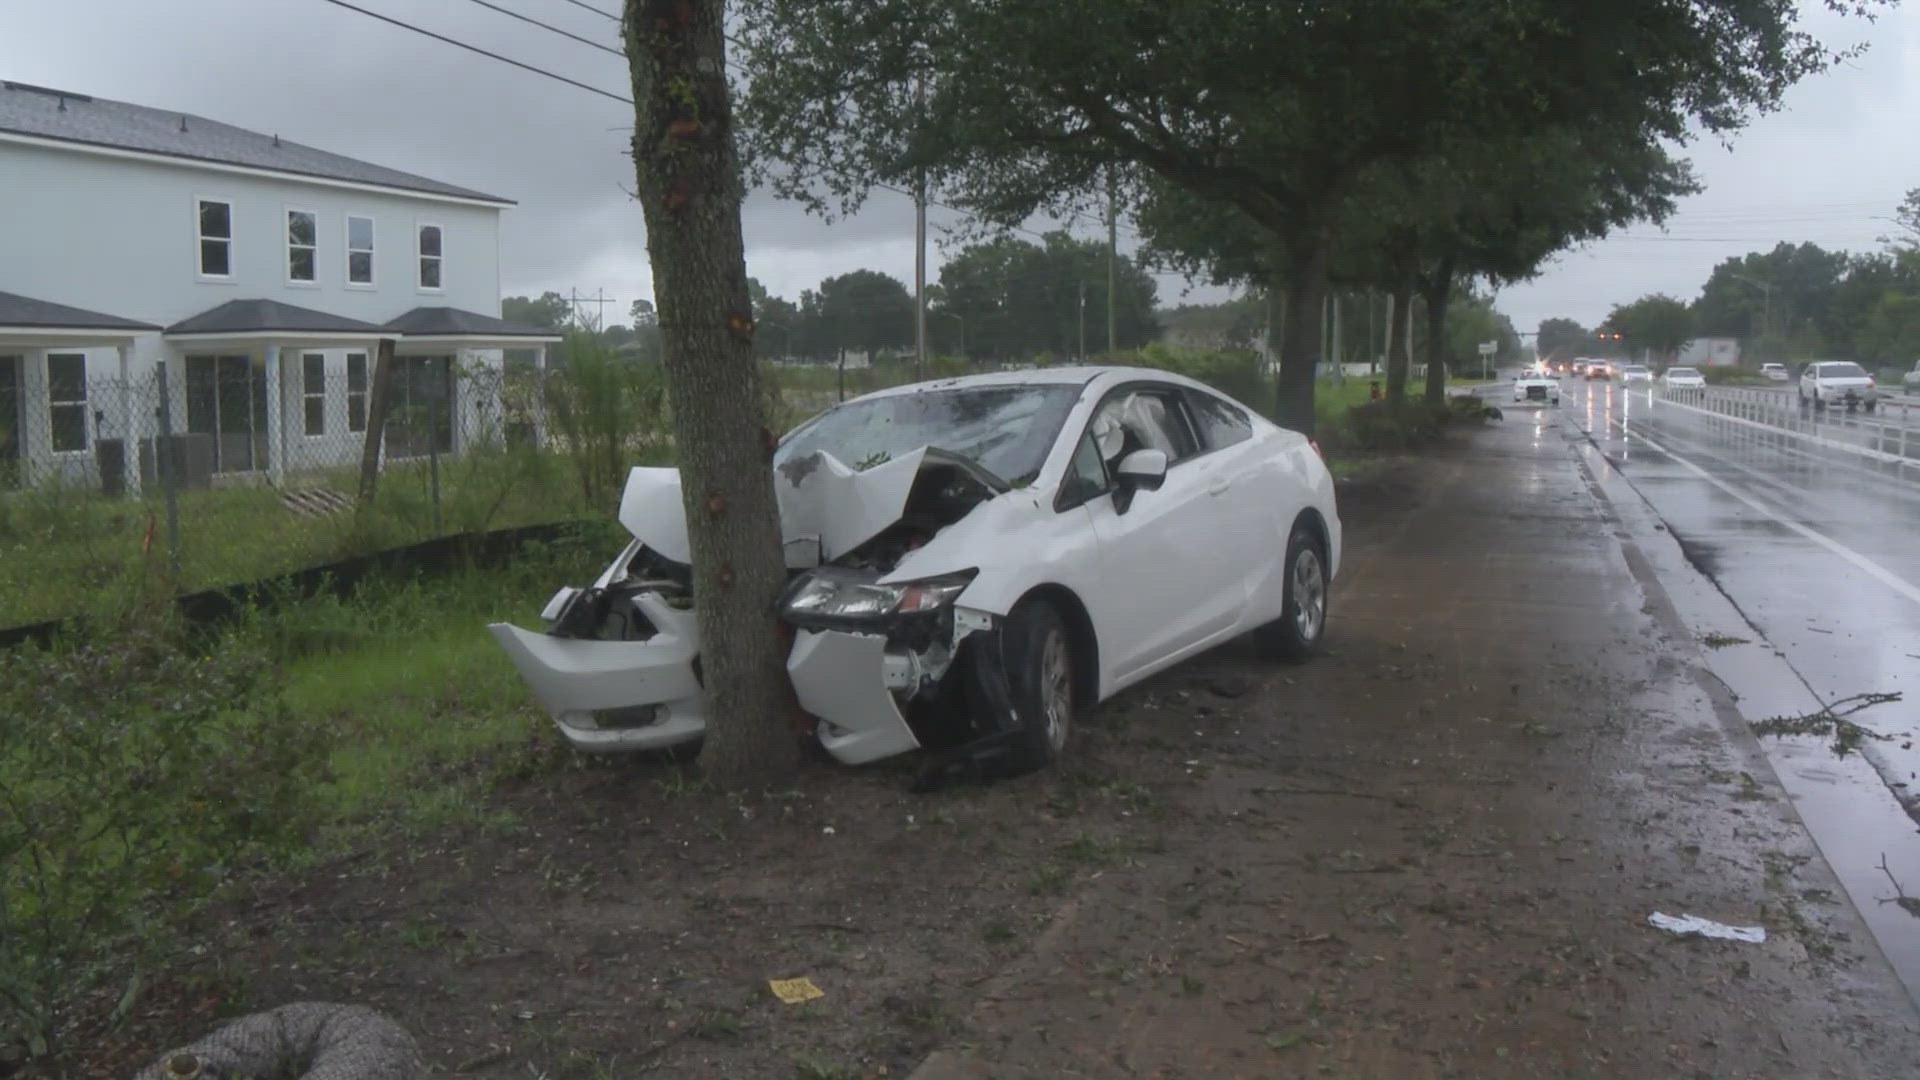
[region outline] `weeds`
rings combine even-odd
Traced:
[[[1706,648],[1715,650],[1752,643],[1748,639],[1714,632],[1703,635],[1700,640]]]

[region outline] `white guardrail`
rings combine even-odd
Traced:
[[[1647,392],[1652,403],[1710,417],[1780,446],[1799,443],[1853,455],[1896,468],[1900,476],[1920,478],[1920,399],[1882,396],[1873,412],[1836,406],[1818,409],[1803,405],[1794,391],[1765,388],[1709,386],[1703,389],[1673,389],[1657,383]]]

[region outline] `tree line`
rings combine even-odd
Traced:
[[[1743,358],[1749,362],[1851,359],[1866,365],[1910,367],[1920,356],[1920,187],[1909,191],[1891,219],[1896,229],[1878,252],[1829,251],[1813,243],[1780,243],[1771,250],[1728,258],[1716,265],[1693,301],[1653,293],[1614,307],[1606,319],[1591,332],[1566,317],[1546,320],[1539,325],[1540,356],[1634,355],[1668,362],[1694,338],[1729,337],[1741,339]]]

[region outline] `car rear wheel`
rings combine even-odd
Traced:
[[[1067,625],[1057,607],[1043,599],[1021,601],[1009,614],[1002,633],[1002,649],[1013,716],[1006,718],[1012,733],[1013,765],[1022,772],[1043,768],[1061,757],[1070,736],[1074,709],[1075,655]]]
[[[1279,659],[1296,662],[1310,658],[1318,649],[1324,634],[1328,610],[1328,579],[1326,554],[1318,537],[1304,525],[1296,525],[1289,538],[1284,565],[1285,596],[1282,616],[1255,631],[1263,650]]]

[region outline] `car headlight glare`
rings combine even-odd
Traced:
[[[815,616],[843,619],[873,619],[935,611],[951,603],[969,584],[976,572],[970,571],[913,581],[887,584],[858,579],[841,573],[816,571],[802,577],[789,594],[783,606],[785,613],[794,616]]]

